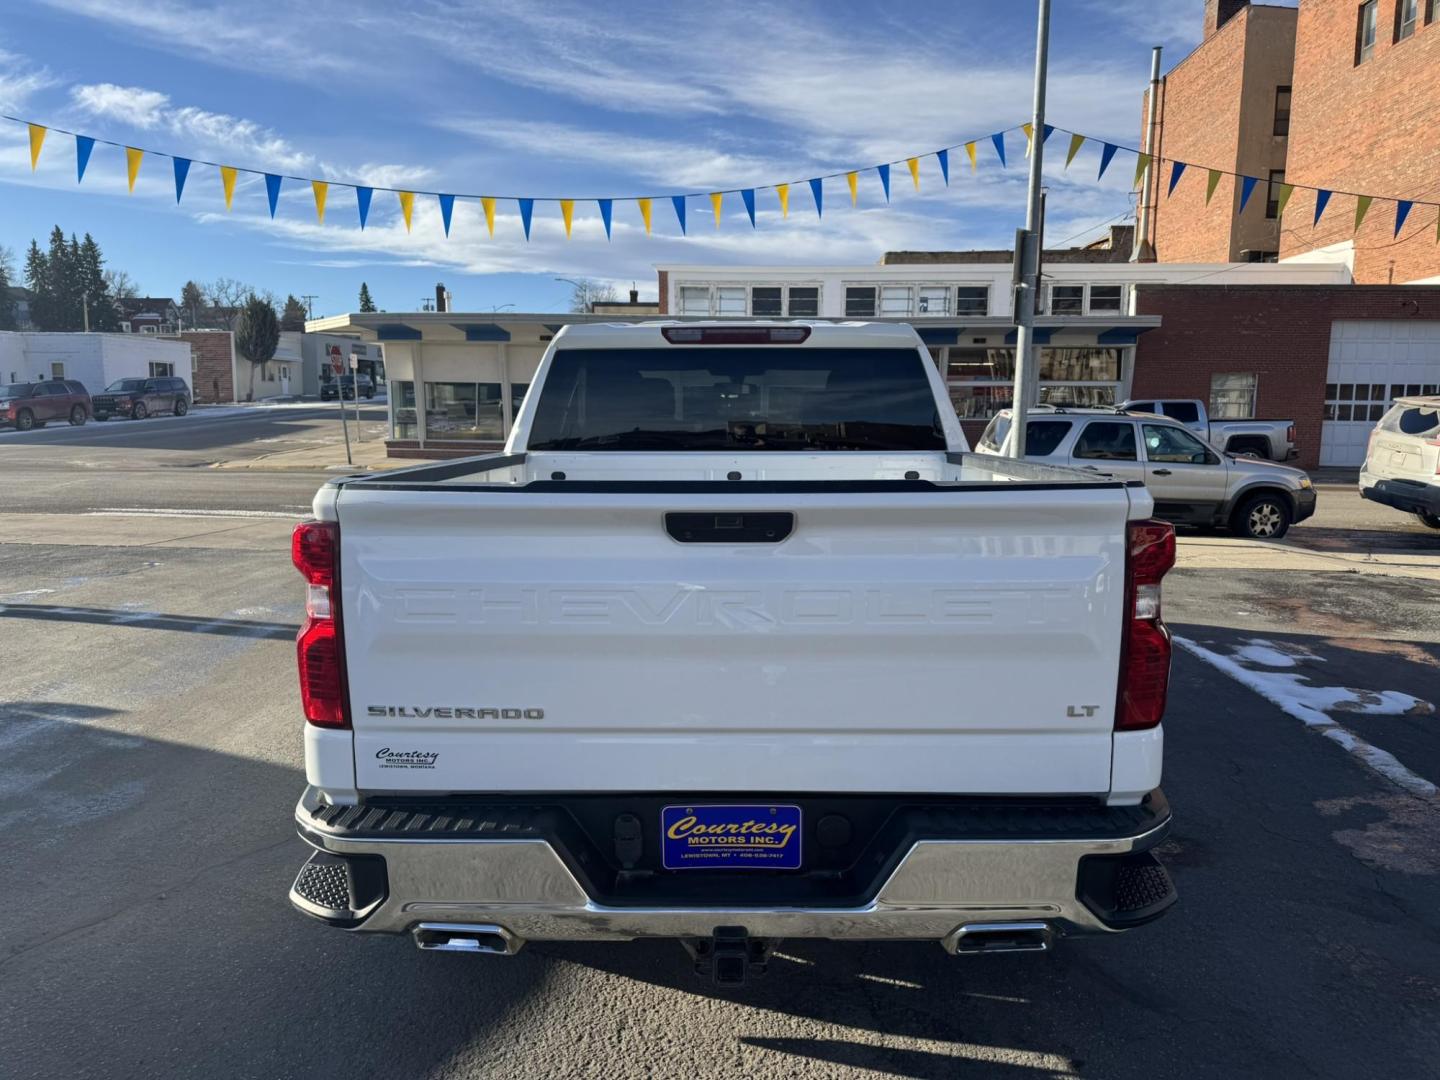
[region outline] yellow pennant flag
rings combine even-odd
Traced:
[[[328,191],[328,182],[312,179],[312,186],[313,190],[318,222],[323,225]]]
[[[560,206],[567,239],[571,238],[574,207],[574,199],[560,199]]]
[[[911,174],[914,185],[917,192],[920,188],[919,159],[916,157],[911,157],[907,159],[907,165]]]
[[[133,192],[143,156],[143,151],[132,147],[126,147],[129,192]]]
[[[32,172],[37,168],[38,160],[47,131],[46,127],[32,123],[28,124]]]
[[[710,194],[713,210],[716,230],[720,228],[722,209],[722,203],[723,193],[717,192]]]
[[[776,188],[777,193],[782,211],[782,217],[788,217],[788,204],[789,184],[778,184]]]
[[[846,178],[853,207],[857,205],[858,195],[858,173],[854,171],[846,173]]]
[[[1366,195],[1360,195],[1357,200],[1354,231],[1358,232],[1368,211],[1373,200],[1373,197]]]
[[[1277,207],[1277,217],[1283,215],[1286,206],[1294,190],[1294,185],[1286,183],[1278,186],[1276,199]]]
[[[977,166],[976,143],[972,141],[965,144],[965,149],[971,165],[972,173],[976,171]]]
[[[1027,140],[1026,144],[1025,155],[1027,158],[1031,155],[1033,140],[1033,127],[1031,123],[1026,122],[1020,126]]]
[[[1139,186],[1152,159],[1151,155],[1143,152],[1138,155],[1137,162],[1132,188]]]
[[[411,224],[415,193],[407,191],[399,191],[397,193],[402,212],[402,216],[408,233],[411,231]]]
[[[1208,206],[1214,194],[1222,175],[1222,171],[1215,169],[1210,169],[1208,172],[1206,195],[1206,205]]]
[[[1065,162],[1065,168],[1069,166],[1086,140],[1085,136],[1078,134],[1072,134],[1068,151]]]
[[[228,166],[220,166],[220,170],[225,200],[225,204],[227,211],[231,209],[237,176],[237,168]]]
[[[495,211],[496,201],[494,197],[482,197],[481,202],[487,226],[489,236],[493,238],[494,234]]]
[[[652,200],[649,198],[639,198],[637,202],[644,223],[646,235],[650,235],[652,228]]]

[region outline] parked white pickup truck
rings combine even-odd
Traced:
[[[1175,559],[1172,527],[1154,520],[1145,486],[1057,467],[970,455],[939,375],[910,327],[857,324],[653,323],[567,327],[554,336],[503,453],[329,482],[294,535],[293,559],[308,583],[307,618],[298,640],[308,785],[295,811],[299,834],[315,849],[289,894],[304,913],[359,932],[410,933],[422,949],[512,954],[528,939],[679,938],[717,981],[736,982],[761,968],[778,938],[930,939],[955,953],[1045,949],[1056,935],[1120,931],[1160,916],[1176,895],[1153,851],[1171,816],[1159,785],[1170,640],[1160,616],[1160,581]]]
[[[1225,452],[1243,456],[1247,455],[1282,462],[1300,456],[1295,441],[1295,425],[1293,420],[1257,419],[1220,420],[1210,418],[1204,402],[1198,399],[1138,399],[1118,405],[1119,410],[1162,415],[1178,421],[1216,448]]]

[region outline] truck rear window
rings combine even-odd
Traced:
[[[808,451],[835,450],[914,451],[946,448],[935,399],[918,349],[826,349],[773,346],[731,348],[698,346],[657,349],[559,350],[555,354],[538,403],[527,448],[533,451],[592,450]]]

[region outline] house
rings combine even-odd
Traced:
[[[124,297],[115,301],[120,320],[121,331],[127,333],[149,333],[172,334],[179,330],[181,325],[181,311],[175,301],[169,298],[143,297]]]

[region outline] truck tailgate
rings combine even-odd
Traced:
[[[342,609],[358,787],[373,792],[714,791],[806,792],[1107,793],[1124,599],[1125,489],[1106,486],[1046,489],[999,483],[983,487],[888,492],[833,490],[757,494],[710,484],[704,492],[565,492],[342,489],[336,504],[340,526]],[[666,533],[665,513],[794,513],[794,531],[780,543],[679,542]]]

